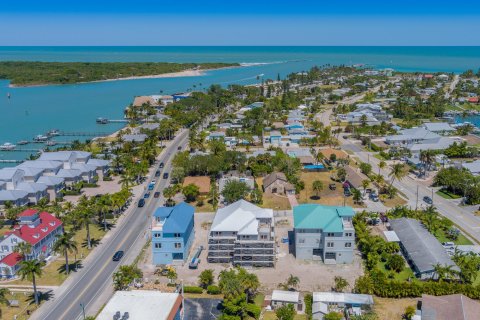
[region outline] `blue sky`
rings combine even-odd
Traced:
[[[0,45],[480,45],[480,2],[463,0],[451,1],[432,0],[374,1],[275,0],[214,1],[210,0],[184,1],[160,0],[113,1],[107,0],[16,0],[0,4]]]

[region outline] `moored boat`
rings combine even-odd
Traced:
[[[4,143],[4,144],[0,146],[0,150],[14,150],[16,147],[17,146],[11,143],[8,142]]]

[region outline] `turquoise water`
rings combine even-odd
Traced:
[[[15,143],[21,139],[30,140],[37,134],[43,134],[50,129],[59,129],[64,131],[113,132],[122,126],[118,124],[98,125],[94,122],[97,117],[106,117],[112,119],[122,119],[124,109],[132,100],[135,95],[142,95],[179,92],[196,86],[198,90],[215,83],[225,85],[233,83],[250,84],[257,82],[257,75],[264,74],[265,78],[275,79],[279,73],[282,77],[289,73],[306,70],[315,65],[334,64],[367,64],[379,68],[389,67],[403,71],[426,71],[461,72],[469,68],[477,70],[480,66],[480,47],[0,47],[0,60],[61,61],[133,61],[200,62],[235,62],[244,63],[249,66],[238,68],[210,71],[203,76],[193,77],[128,80],[86,84],[45,86],[24,88],[8,88],[8,81],[0,81],[0,144],[7,142]],[[29,154],[0,152],[0,159],[21,159]],[[66,138],[60,137],[55,140],[69,140]],[[7,92],[12,96],[7,100]]]

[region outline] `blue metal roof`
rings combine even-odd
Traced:
[[[163,231],[166,233],[185,233],[194,216],[194,207],[183,202],[173,207],[158,207],[153,216],[167,219],[166,220],[163,226]]]

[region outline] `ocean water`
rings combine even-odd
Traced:
[[[257,76],[262,74],[265,79],[275,79],[279,73],[282,78],[289,73],[307,70],[315,65],[365,64],[377,68],[387,67],[402,71],[445,72],[461,72],[467,69],[477,70],[480,66],[480,47],[0,47],[0,60],[57,61],[91,61],[106,62],[110,61],[133,62],[240,62],[244,67],[209,71],[204,76],[173,78],[143,79],[68,85],[57,85],[21,88],[10,88],[7,80],[0,80],[0,144],[7,142],[15,143],[21,140],[31,140],[36,134],[43,134],[52,129],[58,129],[69,132],[112,132],[120,128],[120,124],[97,125],[94,120],[98,117],[106,117],[112,119],[121,119],[125,108],[136,95],[143,95],[180,92],[192,88],[195,84],[197,90],[206,88],[212,84],[252,84],[258,82]],[[24,159],[30,152],[0,152],[0,159]],[[65,141],[73,138],[60,137],[55,140]],[[35,148],[39,146],[30,145],[25,148]],[[77,137],[81,140],[86,137]]]

